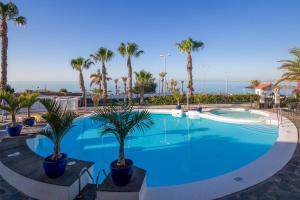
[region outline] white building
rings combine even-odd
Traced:
[[[254,88],[255,90],[255,94],[256,94],[260,96],[262,96],[264,94],[266,96],[270,96],[272,93],[272,83],[262,83],[264,84],[260,84]]]

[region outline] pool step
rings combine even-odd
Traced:
[[[82,189],[81,193],[81,197],[78,197],[78,196],[73,200],[95,200],[97,196],[96,191],[96,184],[88,184]]]

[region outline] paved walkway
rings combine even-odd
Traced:
[[[274,175],[266,180],[254,186],[247,189],[227,196],[220,199],[221,200],[270,200],[300,200],[300,146],[298,145],[292,158],[285,167],[278,172]],[[300,116],[287,116],[296,126],[298,130],[298,134],[299,136],[300,124]]]
[[[0,176],[0,199],[3,200],[35,200],[32,198],[28,197],[24,194],[19,191],[11,186]]]

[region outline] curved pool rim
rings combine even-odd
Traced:
[[[216,199],[245,189],[255,185],[267,179],[283,168],[291,159],[295,151],[298,140],[298,134],[296,126],[286,117],[282,117],[282,121],[279,127],[278,136],[277,140],[268,152],[254,161],[248,164],[243,167],[228,173],[208,179],[174,186],[166,186],[147,189],[147,196],[146,200],[162,200],[167,198],[176,200],[187,199],[191,200],[206,199]],[[278,123],[277,118],[277,114],[265,111],[257,110],[251,110],[254,112],[262,113],[268,117],[263,123],[276,125]],[[227,123],[239,123],[238,119],[227,118]],[[157,113],[163,112],[166,113],[171,113],[170,111],[155,109],[150,112]],[[212,119],[204,115],[200,115],[202,117]],[[204,111],[208,111],[211,109],[207,109]]]
[[[257,110],[253,109],[239,108],[208,108],[202,114],[201,113],[202,117],[210,119],[217,121],[228,123],[244,124],[259,123],[266,123],[266,121],[271,119],[274,120],[272,116],[271,118],[271,114],[274,114],[266,111]],[[215,114],[211,111],[215,111],[216,110],[225,110],[239,112],[249,112],[254,114],[261,115],[261,117],[257,118],[239,118],[223,116]],[[276,118],[275,120],[277,120],[277,115]]]
[[[188,200],[213,199],[223,197],[250,187],[259,183],[267,179],[283,168],[286,163],[289,162],[293,155],[297,145],[298,139],[298,134],[296,126],[291,121],[285,117],[282,117],[282,124],[279,126],[278,137],[276,141],[268,152],[254,161],[238,169],[222,175],[199,181],[171,186],[151,187],[146,189],[145,200],[161,200],[169,198],[173,200],[190,199]],[[268,111],[252,110],[254,111],[263,113],[269,118],[264,121],[267,124],[277,124],[277,117],[276,113],[266,112]],[[165,114],[172,114],[172,110],[168,109],[149,109],[150,113]],[[240,123],[235,119],[231,121],[231,118],[227,118],[227,123]],[[80,117],[81,118],[90,116],[93,114],[87,114]],[[200,115],[204,118],[210,118],[204,115]],[[205,110],[209,112],[209,109]]]

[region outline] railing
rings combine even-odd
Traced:
[[[282,110],[279,106],[277,109],[277,114],[278,128],[282,123]]]
[[[83,168],[80,172],[78,177],[79,189],[79,193],[77,197],[80,198],[82,197],[81,192],[81,177],[86,171],[88,175],[91,179],[94,184],[96,184],[96,189],[98,189],[99,181],[101,173],[102,172],[105,177],[107,177],[107,173],[106,173],[105,169],[102,168],[98,171],[96,179],[96,182],[95,182],[93,177],[89,171],[88,168],[84,167],[86,168]]]
[[[89,168],[84,167],[86,168],[84,168],[80,171],[78,179],[79,187],[79,191],[78,198],[79,198],[83,197],[81,195],[81,177],[86,171],[87,173],[91,179],[93,183],[94,181],[94,179],[88,169]]]
[[[106,173],[105,169],[101,168],[98,172],[97,174],[96,181],[96,189],[98,190],[99,181],[101,172],[103,173],[105,177],[107,177],[107,173]]]

